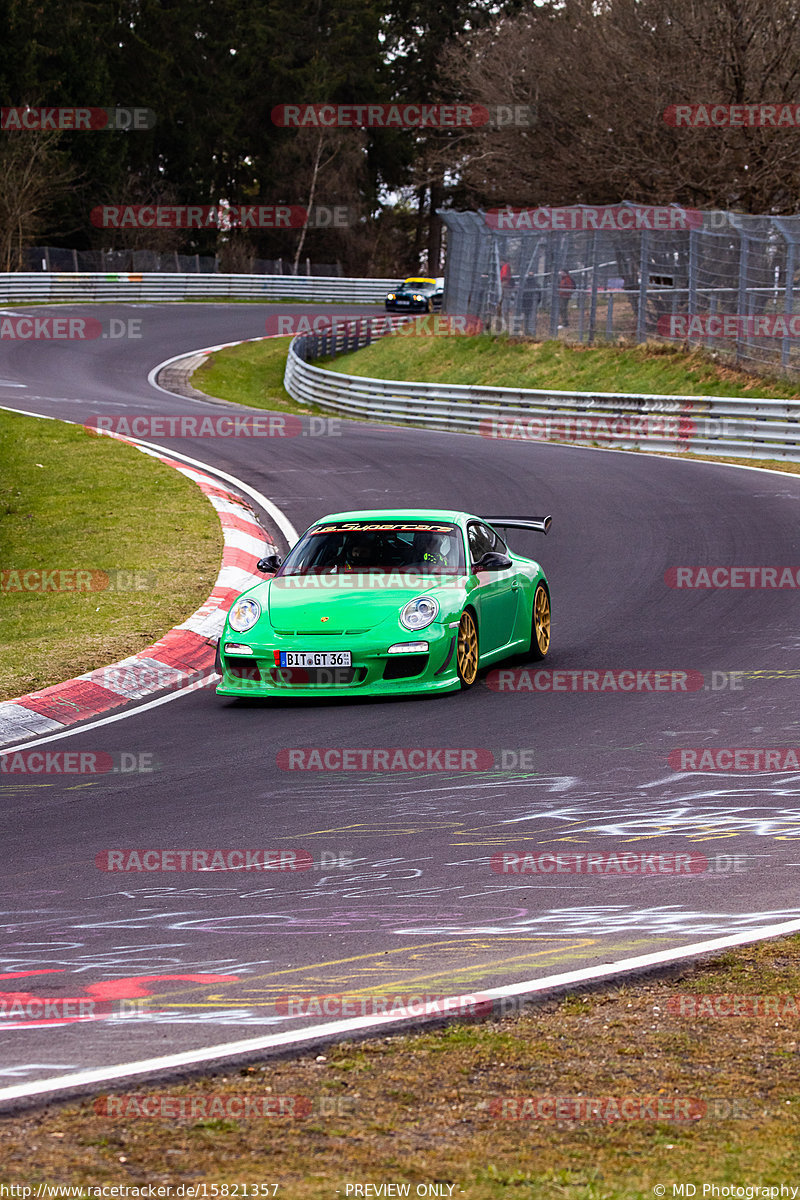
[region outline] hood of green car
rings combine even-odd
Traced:
[[[328,576],[315,578],[297,577],[280,578],[269,582],[267,609],[270,622],[276,632],[321,634],[364,633],[393,617],[398,617],[402,606],[416,596],[430,593],[439,598],[443,588],[452,588],[454,577],[449,577],[446,584],[423,577],[417,586],[410,584],[394,586],[385,580],[366,580],[367,586],[361,585],[365,578],[348,580],[346,576],[335,577]]]

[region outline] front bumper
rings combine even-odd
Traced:
[[[385,311],[390,312],[407,313],[411,312],[424,313],[428,312],[428,300],[423,301],[412,301],[407,304],[399,304],[395,301],[385,301]]]
[[[236,697],[294,696],[298,697],[391,696],[453,691],[460,688],[456,667],[455,645],[458,623],[442,625],[435,622],[416,636],[407,632],[379,639],[377,631],[361,634],[314,635],[270,633],[268,642],[226,630],[220,642],[221,681],[216,690],[218,695]],[[351,668],[281,668],[276,665],[275,653],[281,651],[351,651]],[[428,654],[388,654],[389,645],[400,641],[428,641]],[[244,643],[254,651],[252,655],[225,652],[228,642]],[[396,677],[400,671],[414,672]]]

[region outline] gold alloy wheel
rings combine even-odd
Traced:
[[[551,633],[551,614],[549,597],[546,588],[540,583],[536,589],[533,604],[531,647],[531,656],[535,659],[541,659],[545,657],[549,648]]]
[[[465,611],[462,615],[459,625],[457,639],[457,672],[463,688],[471,687],[475,681],[478,669],[478,636],[474,618],[470,612]]]

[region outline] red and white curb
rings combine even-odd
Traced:
[[[199,468],[191,467],[168,455],[123,436],[104,432],[102,436],[114,436],[179,471],[200,488],[217,512],[223,530],[224,548],[220,572],[210,596],[186,621],[137,654],[56,685],[0,703],[0,747],[29,737],[59,732],[77,723],[102,715],[137,699],[207,681],[213,673],[216,648],[228,609],[240,593],[264,578],[255,570],[258,559],[278,549],[259,523],[255,510],[241,497]]]

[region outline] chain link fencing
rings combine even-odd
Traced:
[[[702,346],[725,360],[760,372],[793,373],[800,371],[800,254],[800,216],[783,217],[625,204],[615,206],[466,212],[438,211],[447,229],[445,312],[478,317],[489,331],[539,339],[559,338],[582,343],[656,340],[689,347]]]
[[[27,247],[23,252],[23,271],[53,271],[61,273],[116,272],[210,273],[231,272],[231,266],[223,265],[218,257],[132,249],[110,250],[80,250],[58,247]],[[269,260],[253,258],[244,261],[240,269],[235,267],[233,273],[294,276],[292,258]],[[341,263],[314,263],[306,257],[299,263],[297,275],[305,276],[328,277],[343,277]]]

